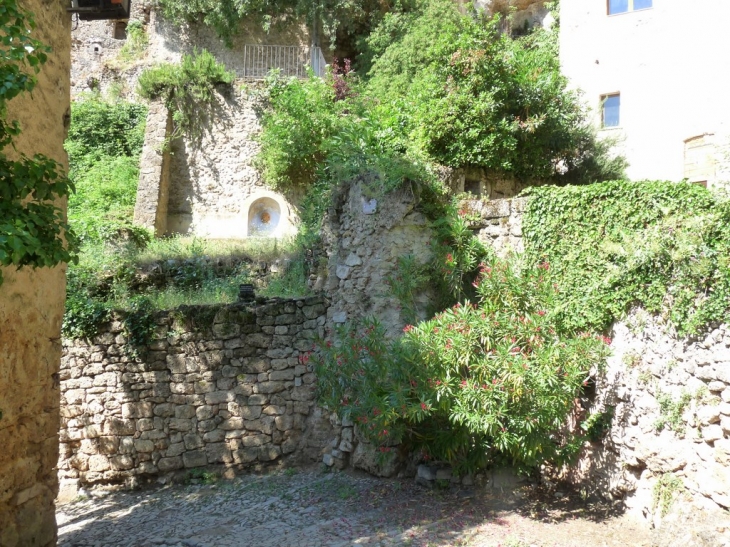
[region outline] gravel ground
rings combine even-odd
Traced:
[[[406,545],[413,547],[466,546],[481,547],[617,547],[650,545],[648,533],[643,526],[625,517],[615,515],[615,507],[590,504],[567,496],[558,498],[530,489],[508,494],[487,490],[429,490],[417,486],[410,480],[386,480],[348,473],[327,473],[310,470],[295,472],[279,472],[266,475],[244,475],[232,480],[217,480],[208,476],[194,480],[199,484],[158,486],[132,492],[95,489],[85,497],[57,508],[60,547],[116,546],[133,547],[159,546],[164,547],[325,547]]]

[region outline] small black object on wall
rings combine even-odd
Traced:
[[[241,302],[251,302],[255,300],[254,286],[251,284],[241,284],[239,287],[239,291],[238,300]]]

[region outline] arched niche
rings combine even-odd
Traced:
[[[282,208],[278,201],[270,197],[261,197],[254,200],[249,207],[247,222],[247,235],[250,237],[275,237],[279,234],[282,221]]]

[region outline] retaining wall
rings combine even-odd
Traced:
[[[286,459],[320,459],[320,450],[331,435],[329,422],[314,405],[314,376],[306,360],[316,338],[323,335],[327,303],[322,297],[270,301],[259,306],[231,305],[218,308],[198,307],[159,314],[154,338],[148,348],[140,348],[140,357],[133,357],[120,321],[112,321],[92,341],[65,341],[61,370],[62,416],[60,434],[59,474],[62,481],[84,484],[125,481],[214,464],[240,468]]]

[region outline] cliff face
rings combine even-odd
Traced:
[[[57,383],[61,351],[59,336],[65,296],[65,268],[3,269],[4,282],[0,289],[0,447],[0,537],[2,547],[54,545],[56,540],[54,501],[57,489],[56,465],[58,454],[59,392]],[[23,132],[17,140],[17,151],[29,154],[42,153],[65,164],[66,154],[63,148],[70,103],[69,79],[71,30],[69,17],[62,3],[39,0],[24,0],[22,6],[35,14],[37,25],[34,36],[52,47],[52,52],[38,79],[38,85],[32,94],[13,99],[8,105],[8,118],[20,121]]]

